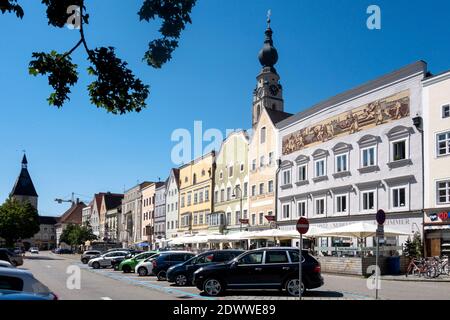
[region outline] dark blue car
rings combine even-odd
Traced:
[[[205,252],[198,255],[183,263],[170,267],[167,272],[167,278],[168,282],[172,282],[179,286],[184,286],[193,283],[193,275],[195,271],[202,267],[213,264],[221,263],[229,261],[233,259],[244,252],[244,250],[213,250],[211,251]]]

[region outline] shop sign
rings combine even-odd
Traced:
[[[442,211],[444,212],[434,213],[430,214],[429,216],[431,221],[434,222],[435,222],[439,220],[444,221],[449,220],[450,212],[448,212]]]

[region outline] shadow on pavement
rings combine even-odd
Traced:
[[[284,298],[290,297],[285,291],[275,290],[227,290],[223,296],[242,296],[265,297],[286,297]],[[334,291],[329,291],[314,290],[310,291],[307,291],[304,295],[305,298],[340,298],[344,297],[343,293],[338,292]],[[202,296],[207,296],[203,291],[199,294]]]
[[[25,255],[24,260],[65,260],[62,258],[57,258],[46,256],[26,256]]]

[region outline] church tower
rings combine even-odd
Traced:
[[[32,204],[37,210],[38,206],[38,195],[35,188],[30,175],[28,171],[28,163],[25,153],[22,160],[22,166],[21,171],[10,194],[10,198],[15,199],[22,202],[28,202]]]
[[[280,78],[274,66],[278,60],[278,53],[273,44],[273,40],[272,38],[273,32],[270,26],[270,12],[267,20],[268,26],[265,32],[265,39],[263,47],[259,53],[258,57],[262,67],[261,73],[257,76],[257,85],[253,93],[252,127],[255,127],[258,121],[263,108],[284,112],[284,104],[282,92],[282,87],[279,82]]]

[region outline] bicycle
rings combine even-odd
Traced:
[[[433,262],[429,260],[423,259],[412,259],[409,264],[407,268],[406,277],[409,275],[417,276],[421,277],[422,275],[426,278],[435,278],[437,275],[437,269]]]

